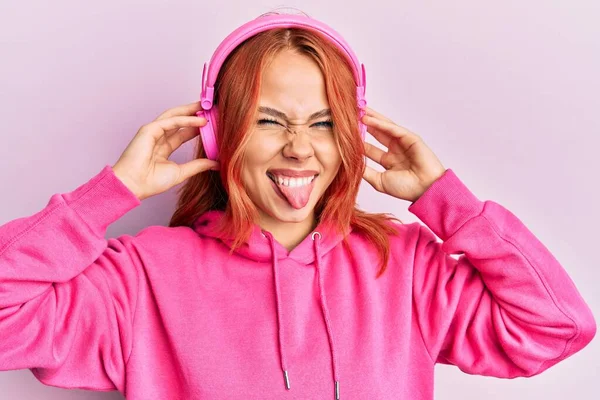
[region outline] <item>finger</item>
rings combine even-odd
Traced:
[[[180,129],[174,133],[170,135],[166,136],[166,141],[170,146],[174,150],[180,147],[184,143],[199,135],[199,131],[198,127],[185,127]]]
[[[366,142],[364,142],[365,154],[366,156],[375,162],[383,166],[383,159],[386,153],[386,152],[371,144]]]
[[[363,121],[367,127],[367,131],[372,134],[379,141],[387,147],[392,139],[400,139],[401,144],[409,144],[419,139],[419,136],[409,130],[394,123],[380,119],[376,117],[364,115]]]
[[[198,101],[184,105],[178,106],[167,110],[160,114],[154,121],[169,118],[175,116],[188,116],[195,115],[197,111],[202,109],[199,101]]]
[[[199,159],[195,159],[184,164],[180,165],[181,171],[180,178],[177,184],[178,184],[197,174],[201,173],[208,170],[217,170],[221,167],[218,161],[211,160],[209,159],[201,158]]]
[[[382,130],[378,129],[373,126],[367,126],[367,132],[372,135],[375,139],[389,149],[392,138],[387,132],[386,132]]]
[[[366,166],[363,174],[363,178],[376,190],[383,193],[382,177],[382,173],[377,171],[369,166]]]
[[[179,129],[170,131],[171,133],[167,133],[159,139],[156,143],[156,153],[164,157],[165,158],[169,158],[172,153],[176,150],[184,143],[199,135],[199,131],[198,127],[185,127]]]
[[[157,142],[168,131],[185,127],[198,127],[203,126],[207,123],[206,119],[193,116],[175,116],[164,119],[153,121],[144,127],[144,131],[147,131]]]
[[[369,107],[366,107],[366,114],[369,115],[374,116],[381,119],[391,122],[393,122],[391,119],[379,113],[373,109]]]

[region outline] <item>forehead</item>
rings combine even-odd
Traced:
[[[284,112],[291,118],[305,118],[312,113],[328,107],[324,77],[317,63],[308,56],[290,51],[282,51],[276,55],[263,71],[260,92],[259,106],[275,108]]]

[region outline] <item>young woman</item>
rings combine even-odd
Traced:
[[[233,50],[219,70],[215,93],[218,157],[207,159],[202,145],[195,160],[179,165],[168,159],[172,152],[208,125],[199,101],[170,109],[141,128],[119,159],[72,192],[53,195],[47,206],[36,214],[8,222],[0,230],[0,370],[29,368],[42,383],[59,387],[120,391],[129,399],[340,399],[433,399],[434,364],[454,364],[467,373],[501,377],[534,376],[583,348],[597,331],[593,315],[562,266],[516,216],[496,202],[479,200],[433,153],[419,136],[357,101],[356,72],[339,46],[316,30],[298,26],[267,29],[248,38]],[[135,234],[105,240],[106,227],[148,198],[184,182],[170,227],[151,226]],[[380,192],[411,203],[408,209],[424,223],[403,224],[387,215],[369,214],[356,208],[355,201],[362,178]],[[362,124],[387,150],[364,143],[360,133]],[[382,173],[365,166],[364,154],[382,166]]]

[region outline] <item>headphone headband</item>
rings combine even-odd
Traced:
[[[208,117],[209,123],[205,128],[201,128],[203,143],[208,157],[215,160],[218,156],[218,152],[215,135],[216,134],[215,113],[213,107],[214,86],[220,70],[228,55],[239,45],[247,39],[261,32],[278,28],[302,28],[323,34],[335,45],[340,49],[353,67],[353,73],[356,84],[357,105],[361,111],[361,117],[367,104],[365,98],[366,78],[364,65],[359,62],[354,52],[340,34],[324,23],[303,15],[285,14],[266,14],[258,17],[240,26],[226,37],[219,45],[213,54],[208,64],[204,64],[202,76],[202,88],[200,99],[203,111],[199,111],[196,115]],[[364,140],[366,128],[360,121],[361,133]]]
[[[355,54],[344,39],[332,28],[321,22],[302,15],[277,14],[261,16],[239,27],[227,36],[216,49],[208,65],[204,65],[202,84],[204,89],[201,96],[202,106],[206,111],[212,107],[214,87],[220,68],[230,53],[240,44],[247,39],[261,32],[272,29],[297,27],[307,29],[325,34],[343,52],[354,67],[353,72],[356,83],[361,92],[356,94],[364,98],[365,86],[365,75],[364,66],[358,60]]]

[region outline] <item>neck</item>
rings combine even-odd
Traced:
[[[289,251],[290,251],[303,241],[306,236],[316,227],[316,219],[313,211],[306,219],[298,222],[283,222],[274,218],[271,216],[260,212],[260,228],[271,233],[275,239]]]

